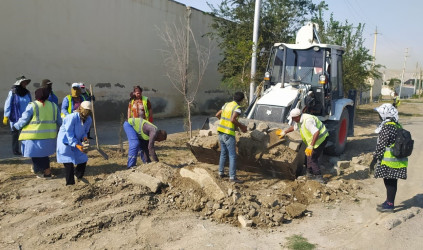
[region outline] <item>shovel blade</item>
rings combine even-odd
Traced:
[[[283,130],[279,129],[277,129],[268,133],[269,135],[269,142],[267,146],[268,149],[280,144],[284,141],[285,138],[280,139],[279,137],[280,133]]]
[[[109,157],[108,156],[102,149],[98,148],[97,149],[97,150],[100,154],[105,160],[108,160]]]

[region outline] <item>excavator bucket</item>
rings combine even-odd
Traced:
[[[268,124],[261,121],[257,121],[246,119],[240,119],[241,122],[249,125],[249,131],[245,133],[236,132],[237,146],[237,169],[265,174],[284,179],[295,179],[298,175],[302,174],[304,159],[301,138],[297,132],[290,133],[289,136],[284,136],[282,139],[278,137],[282,124]],[[213,117],[206,120],[203,126],[204,133],[200,131],[199,136],[193,137],[188,143],[189,148],[198,161],[218,165],[220,157],[220,146],[216,128],[218,119]],[[271,125],[278,125],[280,128],[272,128]],[[256,124],[247,124],[252,122]]]

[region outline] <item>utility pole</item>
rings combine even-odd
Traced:
[[[373,52],[373,57],[372,68],[373,70],[375,66],[376,54],[376,50],[377,36],[378,34],[377,29],[377,25],[375,31],[374,35],[374,39]],[[373,77],[371,81],[370,94],[370,102],[373,102],[373,86],[375,82],[375,78]]]
[[[423,86],[422,80],[422,76],[423,72],[421,66],[420,68],[419,83],[419,97],[421,97],[422,91],[422,84]]]
[[[406,60],[408,56],[408,48],[406,48],[404,60],[404,64],[402,74],[401,82],[400,84],[399,97],[401,100],[401,94],[402,86],[404,82],[404,77],[406,64]]]
[[[418,69],[418,67],[419,65],[417,61],[416,65],[416,69],[415,78],[414,85],[413,94],[415,95],[417,90],[417,86],[418,82],[417,83],[418,79],[418,72],[419,74]]]
[[[188,85],[188,81],[189,57],[190,43],[189,45],[190,39],[190,28],[191,12],[191,8],[190,6],[186,6],[186,17],[187,21],[186,32],[186,54],[185,77],[185,93],[187,93]]]
[[[258,37],[259,22],[260,16],[260,12],[261,0],[256,0],[255,3],[254,25],[253,34],[252,58],[251,65],[251,69],[250,88],[249,103],[251,104],[253,100],[254,96],[255,88],[255,84],[254,80],[256,73],[257,53],[256,54],[257,49]]]

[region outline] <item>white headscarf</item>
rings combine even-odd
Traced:
[[[399,120],[398,111],[392,104],[386,103],[374,109],[379,113],[379,114],[382,119],[382,121],[375,131],[375,133],[379,133],[383,126],[386,122],[398,122]]]

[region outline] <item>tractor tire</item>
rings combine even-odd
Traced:
[[[327,129],[329,130],[328,142],[330,142],[330,146],[329,146],[325,148],[325,153],[329,155],[335,156],[339,156],[340,155],[344,152],[347,140],[348,129],[349,123],[349,115],[348,111],[345,107],[344,110],[343,110],[339,121],[328,123]]]

